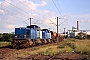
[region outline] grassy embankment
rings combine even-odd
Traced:
[[[83,51],[81,52],[89,55],[89,60],[90,58],[90,40],[80,40],[70,39],[66,39],[65,41],[57,43],[45,45],[37,47],[29,48],[17,50],[18,51],[13,52],[15,57],[26,57],[30,55],[35,54],[41,53],[45,55],[51,55],[55,54],[59,52],[70,52],[75,51],[76,52]],[[0,42],[0,47],[8,45],[12,44],[9,42]]]
[[[50,55],[57,54],[59,52],[70,52],[74,51],[77,52],[82,51],[82,53],[88,54],[90,57],[90,40],[78,40],[72,39],[68,39],[62,42],[52,44],[40,46],[41,47],[37,47],[22,49],[15,52],[13,53],[15,53],[15,57],[26,57],[30,55],[35,54],[41,53],[45,55]]]
[[[11,42],[0,42],[0,47],[2,47],[6,46],[11,45]]]

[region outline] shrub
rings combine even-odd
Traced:
[[[66,47],[62,45],[58,45],[60,46],[57,46],[57,48],[64,48]]]

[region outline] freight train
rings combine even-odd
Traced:
[[[15,37],[11,43],[12,48],[21,48],[33,46],[46,44],[50,43],[54,43],[58,42],[63,41],[63,36],[59,34],[58,34],[55,32],[51,31],[47,29],[41,29],[39,26],[35,25],[31,25],[26,27],[15,28]],[[58,41],[57,39],[58,36]]]

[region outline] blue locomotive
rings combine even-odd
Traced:
[[[46,43],[50,43],[51,41],[51,34],[49,30],[47,29],[42,29],[38,26],[36,25],[33,25],[25,27],[15,28],[15,37],[12,42],[11,44],[13,48],[27,47],[35,45],[45,44]]]

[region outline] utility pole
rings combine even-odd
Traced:
[[[57,18],[57,43],[58,41],[58,16]]]
[[[65,27],[64,29],[64,38],[65,36]]]
[[[31,19],[32,19],[34,18],[30,18],[30,27],[31,25]]]
[[[49,31],[50,33],[50,29],[49,27]]]
[[[79,32],[79,21],[77,21],[77,29]]]

